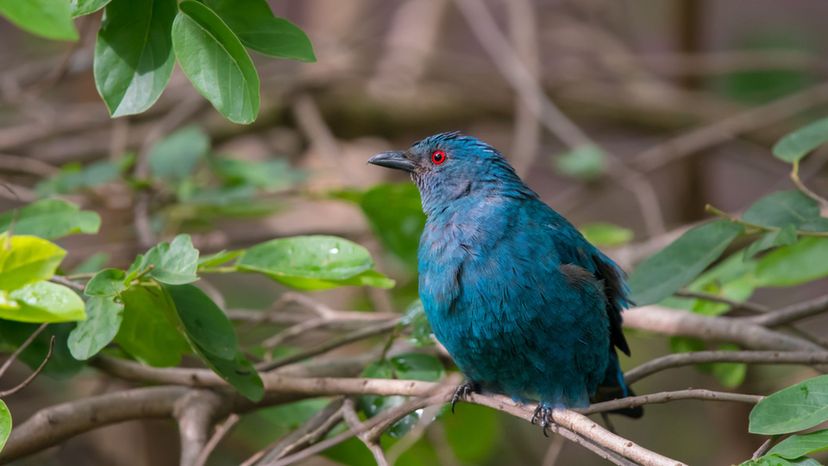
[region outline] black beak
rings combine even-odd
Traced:
[[[375,155],[368,160],[368,163],[384,167],[402,170],[408,172],[413,172],[415,168],[415,164],[407,158],[405,152],[399,151],[387,151]]]

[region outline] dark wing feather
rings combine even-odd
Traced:
[[[622,330],[622,318],[621,314],[622,310],[630,304],[627,294],[624,278],[624,273],[618,267],[602,254],[592,256],[592,260],[595,266],[595,277],[603,281],[607,303],[607,311],[610,321],[610,329],[611,343],[627,355],[630,356],[630,350]]]

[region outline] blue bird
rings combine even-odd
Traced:
[[[545,434],[554,408],[587,407],[590,402],[632,395],[624,380],[615,349],[631,354],[621,328],[621,311],[631,304],[622,269],[583,237],[565,218],[541,201],[536,193],[525,185],[499,151],[479,140],[454,131],[426,137],[405,151],[382,152],[369,159],[369,163],[408,172],[419,189],[427,220],[418,248],[419,294],[433,331],[467,379],[456,391],[451,405],[472,392],[488,391],[506,394],[518,402],[539,401],[533,420],[539,422]],[[644,411],[639,407],[616,411],[631,417],[640,417]]]

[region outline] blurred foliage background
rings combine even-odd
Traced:
[[[78,42],[42,40],[0,20],[0,175],[9,189],[0,189],[0,211],[57,194],[101,215],[101,234],[59,240],[69,253],[63,267],[78,274],[108,266],[125,268],[156,239],[187,232],[203,254],[246,247],[276,237],[317,233],[343,236],[369,248],[380,271],[397,281],[392,291],[356,287],[314,292],[312,297],[337,309],[403,312],[416,298],[416,240],[424,222],[415,188],[404,179],[365,165],[366,158],[383,149],[407,147],[412,141],[437,131],[460,130],[488,141],[504,153],[531,187],[627,268],[668,243],[684,226],[702,220],[707,202],[726,211],[740,211],[765,194],[790,187],[789,166],[769,156],[769,147],[783,134],[825,114],[828,100],[825,21],[828,5],[817,0],[715,2],[708,0],[487,0],[499,28],[547,96],[601,147],[573,146],[544,127],[497,55],[490,53],[486,32],[469,27],[469,13],[448,0],[308,0],[270,2],[273,12],[296,23],[312,40],[316,63],[304,63],[253,56],[262,86],[258,118],[248,126],[231,124],[201,98],[178,67],[157,103],[144,113],[111,119],[95,88],[92,59],[100,12],[77,19]],[[444,415],[417,435],[384,441],[398,465],[475,465],[542,464],[550,444],[532,425],[478,406],[460,405],[456,415]],[[642,420],[617,419],[619,434],[690,464],[732,464],[748,458],[762,440],[746,433],[749,406],[690,401],[649,407]],[[178,463],[177,435],[172,421],[128,422],[91,432],[16,464],[165,465]],[[690,387],[714,387],[767,394],[813,374],[795,367],[721,365],[701,371],[688,367],[655,376],[635,386],[642,393]],[[328,401],[314,399],[246,414],[209,464],[236,464],[305,421]],[[17,419],[24,419],[40,407],[125,386],[88,368],[71,378],[57,368],[8,401]],[[287,289],[257,275],[213,275],[200,282],[230,310],[267,310]],[[633,357],[622,362],[627,368],[667,352],[697,348],[696,342],[629,331]],[[371,454],[355,439],[301,464],[371,464]],[[825,280],[793,288],[758,290],[754,298],[772,307],[817,296]],[[828,192],[824,150],[801,163],[800,174],[816,192]],[[282,326],[241,324],[237,329],[242,344],[263,341]],[[567,443],[557,464],[603,464],[588,452]],[[365,353],[385,341],[378,339],[340,349],[333,357]],[[421,368],[416,362],[390,360],[400,367],[368,367],[377,374]],[[319,329],[302,334],[295,345],[324,341],[330,333]],[[828,326],[824,317],[808,321],[808,331],[819,336]],[[293,352],[291,344],[259,349],[278,357]],[[136,177],[136,160],[144,157],[148,165]],[[149,224],[135,224],[140,208]],[[22,365],[11,372],[21,378],[26,372]]]

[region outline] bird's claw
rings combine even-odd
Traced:
[[[531,419],[531,423],[534,424],[538,422],[540,426],[545,437],[549,437],[548,431],[549,427],[553,424],[552,417],[553,408],[542,403],[540,403],[535,410]]]
[[[455,411],[455,406],[458,401],[464,400],[469,395],[473,393],[477,393],[480,389],[479,385],[475,382],[470,381],[466,381],[457,387],[451,399],[451,411],[453,415]]]

